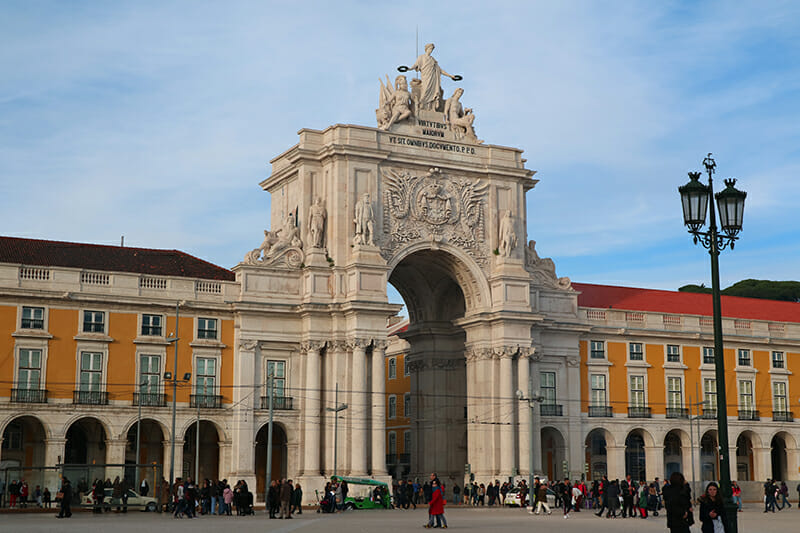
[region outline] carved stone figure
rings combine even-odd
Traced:
[[[441,111],[442,96],[441,81],[441,76],[443,75],[455,80],[454,76],[448,73],[441,68],[436,60],[431,55],[435,47],[433,42],[425,45],[425,53],[419,56],[412,67],[409,69],[419,71],[421,76],[421,83],[419,101],[419,109]]]
[[[463,89],[457,88],[451,97],[446,101],[444,109],[445,119],[455,134],[456,140],[465,140],[479,144],[484,141],[478,139],[473,126],[475,118],[471,108],[464,109],[459,99],[463,94]]]
[[[311,248],[325,248],[325,225],[327,214],[321,197],[317,197],[315,204],[309,209],[309,220],[308,227],[311,240]]]
[[[551,287],[566,290],[571,289],[571,280],[567,277],[557,277],[554,262],[549,258],[540,258],[535,249],[536,241],[530,239],[525,251],[525,258],[526,266],[538,282]]]
[[[303,244],[300,238],[300,233],[295,221],[294,213],[289,213],[282,227],[276,232],[277,240],[268,251],[264,254],[264,258],[268,258],[289,247],[302,248]]]
[[[262,255],[266,255],[269,251],[274,243],[278,240],[276,235],[268,230],[264,230],[264,239],[261,245],[257,248],[247,253],[244,259],[244,262],[250,264],[254,264],[258,262],[262,259]]]
[[[517,239],[514,229],[514,225],[510,210],[506,210],[499,224],[499,243],[498,250],[501,257],[510,257],[514,248],[516,247]]]
[[[387,83],[385,86],[381,80],[381,86],[380,109],[376,111],[378,118],[379,129],[388,130],[394,123],[402,121],[410,117],[412,113],[410,106],[411,104],[411,96],[408,89],[408,84],[405,76],[401,75],[396,77],[394,89],[393,90],[387,76]]]
[[[355,228],[354,245],[365,245],[374,246],[374,214],[369,193],[364,193],[356,205],[354,215]]]

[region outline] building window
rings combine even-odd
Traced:
[[[667,381],[668,389],[668,408],[673,409],[677,409],[682,408],[683,403],[682,392],[682,381],[680,377],[668,377]]]
[[[591,341],[591,345],[590,356],[593,359],[605,359],[604,341]]]
[[[403,436],[403,453],[406,454],[410,454],[411,450],[411,431],[404,431]]]
[[[630,376],[630,389],[631,407],[645,407],[646,405],[645,399],[644,376]]]
[[[196,361],[197,368],[196,385],[196,395],[201,396],[214,396],[216,389],[216,359],[212,358],[204,358],[198,357]]]
[[[555,372],[540,372],[540,392],[543,398],[542,404],[552,405],[556,403],[556,393]]]
[[[703,364],[715,364],[714,355],[714,347],[703,347]]]
[[[739,383],[739,405],[741,410],[746,411],[753,411],[753,383],[749,380],[741,380]]]
[[[104,333],[105,329],[104,317],[105,313],[100,311],[87,311],[89,310],[83,312],[83,333]]]
[[[281,360],[267,360],[267,377],[272,377],[272,389],[274,398],[283,398],[285,395],[285,383],[286,379],[285,372],[286,362]]]
[[[676,363],[680,363],[681,359],[680,354],[680,347],[677,345],[667,345],[667,362]]]
[[[41,365],[41,350],[19,349],[19,362],[17,378],[17,389],[38,390],[40,387]]]
[[[393,431],[389,432],[388,439],[388,446],[387,453],[391,455],[396,455],[397,451],[397,440],[396,433]]]
[[[144,336],[162,336],[162,316],[158,315],[142,314],[142,321],[141,334]]]
[[[207,318],[198,318],[198,324],[197,339],[204,339],[217,340],[217,319]]]
[[[388,379],[395,379],[396,377],[396,359],[394,358],[390,358],[388,362]]]
[[[409,376],[410,374],[408,358],[406,357],[403,358],[404,362],[404,376]]]
[[[785,382],[773,382],[773,407],[775,411],[782,412],[786,412],[789,410],[788,408],[786,384]]]
[[[717,406],[717,398],[716,379],[704,379],[703,387],[704,395],[703,401],[705,410],[716,410]]]
[[[161,368],[159,355],[140,355],[140,369],[139,390],[141,394],[155,394],[159,392],[160,386],[160,376]]]
[[[629,359],[632,361],[644,361],[643,352],[643,347],[641,343],[629,343]]]
[[[22,310],[21,329],[44,329],[44,308],[40,307],[23,307]]]
[[[746,366],[748,367],[752,365],[751,354],[749,349],[738,349],[738,366]]]
[[[602,374],[591,374],[591,406],[598,407],[603,407],[607,406],[606,395],[606,376]]]
[[[397,400],[395,395],[390,395],[388,399],[388,418],[392,419],[396,418]]]
[[[10,422],[6,428],[2,445],[2,450],[22,450],[23,437],[22,430],[22,424],[18,422]]]
[[[80,381],[80,391],[85,392],[100,392],[102,380],[102,353],[92,352],[81,352]]]
[[[403,413],[405,417],[410,417],[411,415],[411,397],[410,393],[405,393],[404,396],[404,409]]]
[[[776,369],[781,369],[785,368],[784,352],[776,351],[772,351],[772,367]]]

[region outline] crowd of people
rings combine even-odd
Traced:
[[[42,488],[40,485],[36,485],[32,493],[26,480],[22,479],[18,480],[14,479],[10,481],[6,490],[4,479],[0,479],[0,507],[4,507],[4,495],[7,493],[9,508],[17,508],[24,509],[28,507],[29,503],[40,508],[47,508],[51,507],[52,499],[51,493],[47,487]]]
[[[267,507],[270,519],[291,519],[293,513],[302,514],[302,502],[303,492],[300,483],[294,484],[292,480],[288,479],[272,480],[268,490],[267,497]]]

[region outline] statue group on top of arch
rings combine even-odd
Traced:
[[[297,224],[294,212],[290,212],[279,229],[274,231],[264,230],[264,239],[259,247],[247,253],[242,261],[246,264],[267,266],[284,264],[293,268],[299,267],[302,263],[304,256],[302,249],[303,244]]]
[[[436,121],[444,118],[444,122],[453,132],[456,140],[479,144],[484,141],[478,139],[473,126],[475,116],[471,108],[464,108],[460,101],[464,91],[460,88],[456,89],[451,97],[444,101],[440,78],[445,75],[455,81],[460,81],[462,76],[452,75],[442,69],[432,54],[435,47],[433,43],[425,45],[425,53],[419,56],[411,67],[400,66],[398,70],[402,72],[413,70],[420,72],[420,77],[411,80],[411,90],[405,75],[396,76],[393,85],[387,74],[385,85],[380,79],[379,108],[375,111],[379,129],[388,130],[394,125],[413,117]]]
[[[557,277],[554,262],[549,258],[540,258],[535,249],[536,241],[530,240],[525,250],[525,260],[526,268],[537,282],[543,285],[553,288],[567,290],[572,290],[570,277]]]

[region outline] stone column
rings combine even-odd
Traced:
[[[771,464],[771,447],[759,447],[753,446],[752,450],[753,456],[753,480],[761,481],[772,477]],[[699,472],[697,477],[700,477]]]
[[[514,416],[516,399],[513,377],[513,361],[518,347],[507,346],[494,350],[499,360],[499,389],[496,394],[500,410],[501,417],[498,421],[502,424],[500,428],[500,470],[499,474],[503,477],[511,476],[515,467],[514,438]]]
[[[256,367],[256,353],[259,343],[255,340],[241,340],[233,363],[234,369],[235,381],[239,386],[233,388],[231,394],[233,402],[232,414],[231,418],[233,427],[231,434],[234,440],[233,444],[237,449],[224,464],[220,453],[220,463],[225,465],[224,469],[236,479],[244,479],[250,484],[255,477],[255,430],[253,422],[255,414],[254,409],[260,405],[260,396],[258,392],[262,390],[266,393],[266,384],[262,382],[263,377],[258,375]]]
[[[320,420],[321,398],[320,363],[320,353],[323,343],[319,341],[307,341],[301,344],[301,348],[306,355],[305,409],[303,415],[304,419],[303,444],[304,453],[303,476],[318,476],[320,472]]]
[[[652,480],[656,477],[663,481],[665,478],[664,451],[663,445],[659,447],[657,444],[653,446],[649,446],[645,445],[645,461],[646,479]]]
[[[351,476],[363,476],[367,474],[367,451],[368,437],[367,426],[369,418],[368,414],[370,405],[366,372],[366,351],[369,341],[364,339],[353,339],[350,344],[353,353],[352,380],[352,404],[348,409],[352,425],[350,448],[351,454]]]
[[[108,439],[106,442],[106,463],[116,465],[125,465],[125,454],[128,441],[125,439]],[[112,480],[118,475],[121,480],[124,476],[124,466],[115,466],[106,468],[106,476],[111,478]]]
[[[340,341],[332,341],[327,347],[324,364],[326,370],[324,375],[325,389],[325,408],[337,408],[335,390],[338,382],[339,390],[338,404],[347,403],[346,396],[348,388],[341,376],[340,366],[344,364],[346,344]],[[347,427],[345,423],[346,411],[341,412],[323,411],[325,436],[324,440],[325,444],[323,470],[326,477],[332,476],[334,469],[334,446],[339,445],[338,457],[337,474],[341,474],[345,469],[341,467],[345,462],[342,453]],[[339,433],[338,440],[334,432],[337,415],[339,419],[338,427]]]
[[[45,455],[44,466],[51,467],[59,464],[63,464],[66,440],[65,438],[54,438],[45,440]]]
[[[518,433],[520,474],[525,474],[531,472],[530,455],[530,411],[529,402],[523,401],[517,402],[519,415]],[[530,374],[530,351],[533,349],[522,349],[519,354],[517,363],[518,371],[517,390],[522,391],[525,397],[528,397]],[[534,452],[534,465],[536,461]]]
[[[581,420],[580,383],[580,359],[577,349],[574,354],[567,357],[565,361],[566,365],[566,386],[557,393],[561,399],[558,403],[565,403],[563,409],[567,419],[567,434],[565,438],[568,448],[568,460],[571,479],[578,479],[583,474],[586,460],[585,449],[585,437],[583,433]]]
[[[612,446],[606,445],[606,451],[607,475],[610,480],[617,479],[621,479],[625,477],[625,446]]]
[[[219,479],[231,479],[232,469],[228,466],[232,464],[233,457],[233,445],[231,441],[218,441],[219,453],[219,463],[218,467],[219,473]],[[242,477],[255,492],[257,474],[254,472]]]
[[[175,452],[175,464],[174,473],[175,477],[182,477],[183,473],[183,450],[184,440],[174,440]],[[165,479],[169,478],[170,468],[171,446],[173,445],[173,441],[169,440],[163,440],[162,444],[164,452],[164,463],[163,476]],[[174,479],[169,482],[174,482]]]
[[[385,356],[386,340],[376,340],[373,345],[372,364],[372,432],[371,436],[372,444],[372,476],[387,475],[386,464],[386,411],[385,368]]]

